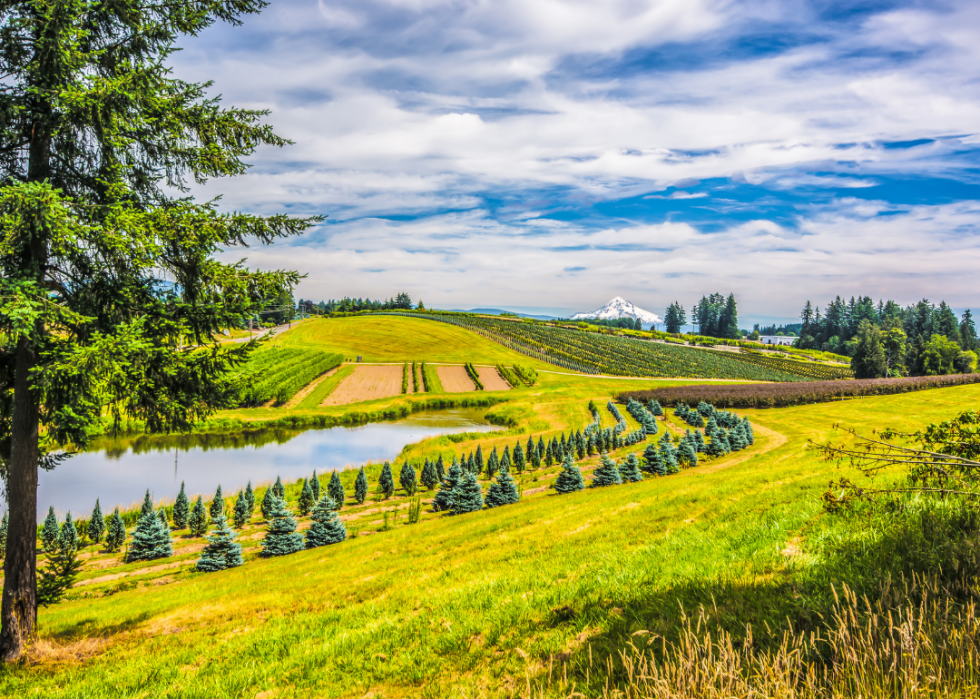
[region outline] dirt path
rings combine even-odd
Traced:
[[[486,391],[503,391],[510,390],[511,386],[501,377],[495,367],[488,367],[481,366],[475,367],[480,380],[483,384]]]
[[[326,379],[336,374],[343,365],[330,370],[314,380],[302,389],[288,402],[283,407],[287,409],[296,407]]]
[[[344,379],[323,403],[324,406],[341,405],[400,395],[403,369],[401,364],[395,365],[358,365],[352,374]]]
[[[436,370],[445,392],[449,393],[464,392],[471,392],[477,390],[475,385],[467,373],[465,367],[461,365],[455,365],[451,366],[437,366]]]

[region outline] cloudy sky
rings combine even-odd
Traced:
[[[302,298],[389,297],[402,290],[438,308],[504,307],[532,312],[566,313],[593,309],[618,294],[658,314],[675,298],[689,309],[702,294],[735,292],[743,320],[793,319],[807,298],[822,306],[834,295],[868,294],[909,303],[923,297],[976,309],[980,272],[980,2],[623,0],[274,0],[267,10],[236,28],[221,25],[188,42],[176,59],[176,74],[184,79],[211,80],[228,105],[271,109],[270,122],[296,145],[256,153],[250,174],[202,187],[200,196],[223,194],[225,207],[256,212],[324,213],[329,223],[285,244],[247,252],[253,265],[297,269],[309,275],[296,292]]]

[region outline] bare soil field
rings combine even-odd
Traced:
[[[446,393],[467,392],[477,391],[476,386],[466,372],[465,366],[459,365],[455,366],[440,366],[436,367],[438,376],[442,385]]]
[[[495,367],[481,367],[476,367],[478,376],[486,391],[501,391],[510,390],[511,386],[501,377]]]
[[[322,404],[325,406],[346,404],[383,398],[401,394],[401,385],[403,368],[401,364],[373,366],[369,365],[357,366],[352,374],[343,380]]]

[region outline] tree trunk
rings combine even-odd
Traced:
[[[37,500],[38,469],[39,403],[30,385],[29,373],[37,361],[36,352],[28,338],[21,338],[17,345],[13,406],[11,451],[7,487],[7,500],[9,516],[7,549],[4,564],[4,582],[0,615],[0,659],[15,660],[22,652],[25,645],[36,637],[37,613],[36,588]]]

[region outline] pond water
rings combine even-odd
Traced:
[[[310,476],[315,468],[319,474],[369,462],[395,459],[404,446],[432,436],[463,432],[483,432],[499,429],[484,421],[485,407],[421,412],[401,420],[348,427],[304,430],[268,429],[244,433],[100,439],[90,445],[90,450],[72,457],[52,471],[39,473],[38,517],[41,522],[52,505],[61,518],[69,510],[77,517],[88,518],[97,497],[106,515],[116,506],[126,507],[141,502],[147,487],[155,501],[175,499],[182,481],[189,497],[203,495],[209,501],[219,483],[226,497],[236,492],[250,480],[254,486],[282,477],[284,482]]]

